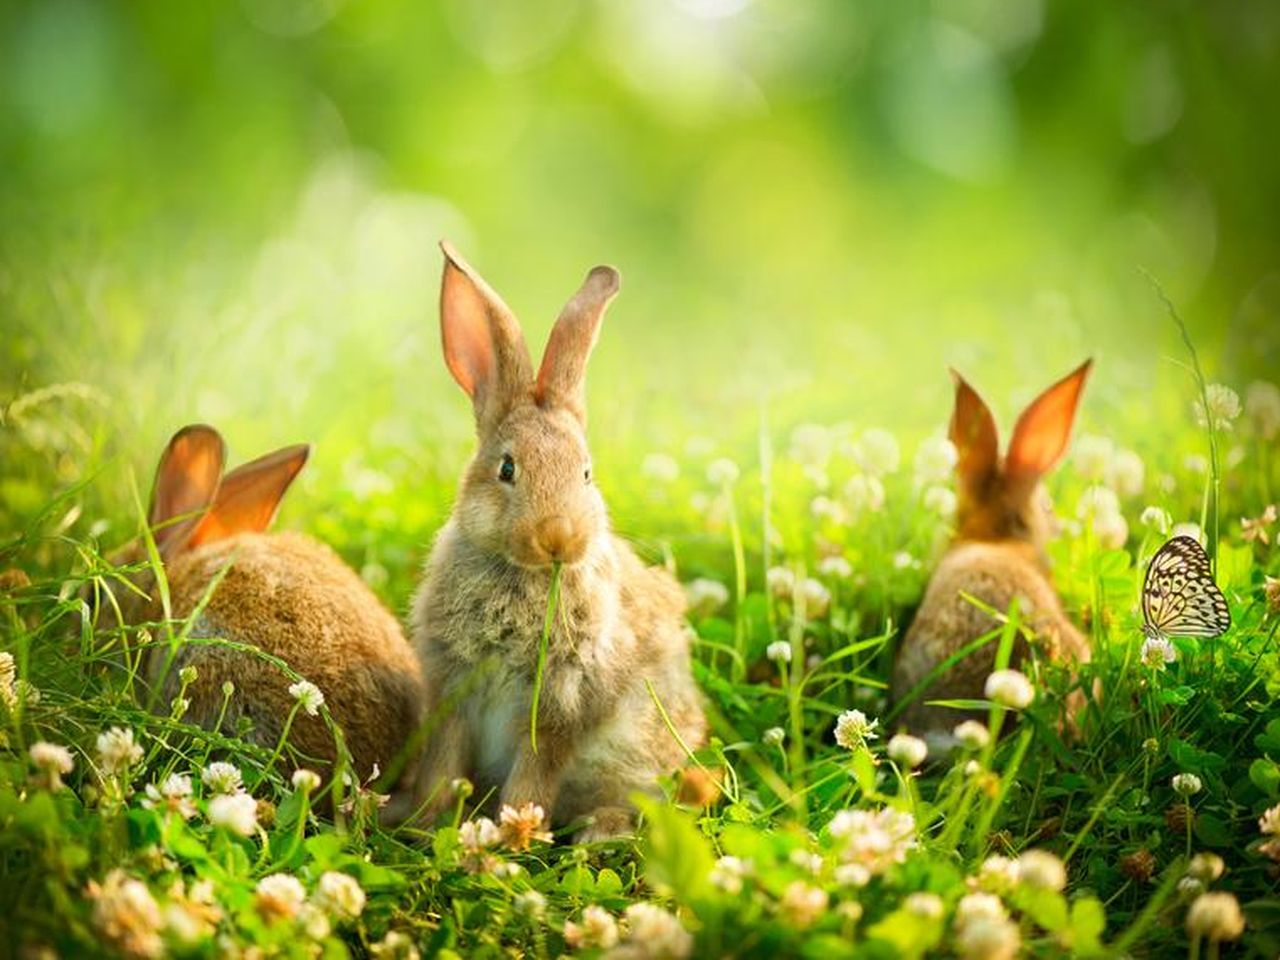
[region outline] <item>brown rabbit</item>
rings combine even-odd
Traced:
[[[1051,582],[1045,547],[1051,518],[1041,496],[1039,481],[1065,452],[1077,405],[1092,362],[1088,361],[1037,397],[1019,417],[1005,459],[999,457],[996,425],[988,407],[968,383],[953,371],[957,391],[949,436],[957,450],[958,505],[956,537],[932,577],[918,613],[899,650],[892,677],[892,697],[899,702],[936,667],[966,645],[997,627],[997,623],[965,598],[965,593],[1002,612],[1016,596],[1025,621],[1035,632],[1040,650],[1051,659],[1090,660],[1089,644],[1068,619]],[[900,718],[906,727],[945,745],[950,729],[964,716],[951,708],[927,705],[926,700],[983,698],[986,678],[993,670],[996,645],[990,642],[954,665],[911,702]],[[1015,667],[1028,653],[1026,642],[1017,640],[1010,664]]]
[[[611,267],[595,267],[558,317],[536,376],[519,324],[505,304],[446,243],[441,300],[443,348],[448,369],[474,403],[479,449],[464,473],[453,514],[437,536],[414,607],[411,634],[427,680],[429,714],[438,723],[426,749],[417,798],[433,813],[451,802],[448,785],[455,778],[471,778],[479,794],[514,805],[536,801],[558,826],[590,817],[579,840],[620,834],[631,827],[630,793],[655,790],[657,777],[680,766],[686,755],[660,715],[645,684],[650,682],[677,732],[690,749],[703,744],[705,721],[690,669],[682,589],[664,569],[645,566],[625,542],[611,534],[602,496],[593,482],[585,432],[585,370],[605,309],[618,290],[619,276]],[[530,711],[536,663],[555,562],[562,565],[560,609],[553,621],[537,720],[537,751],[531,746]]]
[[[223,475],[225,448],[220,434],[209,426],[185,426],[170,440],[158,467],[148,520],[167,580],[172,618],[184,620],[197,610],[215,579],[222,576],[191,628],[191,638],[217,638],[252,645],[282,660],[320,689],[331,714],[342,729],[360,778],[368,777],[376,763],[385,769],[413,734],[419,722],[422,686],[417,662],[397,622],[353,571],[329,548],[299,533],[264,534],[285,492],[310,455],[306,445],[283,448]],[[214,645],[187,642],[170,657],[167,646],[151,648],[142,666],[145,677],[166,705],[178,693],[180,669],[195,666],[198,678],[185,691],[190,703],[185,719],[213,729],[222,709],[224,680],[236,686],[222,725],[231,730],[242,715],[253,720],[248,740],[273,747],[295,702],[289,690],[292,681],[274,665],[252,654]],[[134,577],[135,590],[115,590],[125,624],[153,623],[164,618],[156,576],[146,568]],[[319,764],[330,765],[335,758],[334,739],[321,718],[299,710],[291,728],[290,743]],[[139,540],[113,558],[118,565],[132,565],[146,559],[146,545]],[[99,603],[100,618],[115,616],[109,604]]]

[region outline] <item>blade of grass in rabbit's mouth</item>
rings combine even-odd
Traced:
[[[530,711],[530,745],[533,753],[537,755],[537,722],[540,697],[543,686],[550,632],[560,598],[561,564],[557,561],[552,568],[552,575],[536,664]]]

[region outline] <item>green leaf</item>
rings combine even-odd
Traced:
[[[1253,784],[1264,794],[1274,798],[1280,791],[1280,766],[1270,759],[1260,758],[1253,761],[1249,769],[1249,777]]]
[[[1222,848],[1232,846],[1232,837],[1229,828],[1221,819],[1209,814],[1198,814],[1196,818],[1193,832],[1196,837],[1207,846]]]
[[[1071,904],[1070,917],[1070,926],[1072,941],[1078,952],[1092,953],[1100,950],[1100,939],[1105,929],[1106,923],[1105,908],[1099,900],[1091,897],[1082,897]]]
[[[1054,891],[1045,889],[1024,889],[1017,892],[1015,903],[1041,927],[1050,932],[1060,932],[1067,929],[1069,916],[1066,900],[1062,895]]]
[[[940,941],[943,930],[943,921],[920,916],[900,907],[884,917],[868,929],[867,935],[870,940],[889,944],[893,948],[895,956],[910,958],[919,957]]]
[[[647,878],[660,890],[678,891],[682,899],[691,903],[709,899],[711,892],[709,877],[714,861],[709,843],[698,830],[690,816],[663,802],[647,797],[639,797],[637,802],[647,821],[647,828],[641,845]]]
[[[1182,706],[1187,704],[1193,697],[1195,692],[1193,688],[1189,686],[1182,685],[1174,687],[1162,689],[1159,694],[1159,700],[1164,704]]]

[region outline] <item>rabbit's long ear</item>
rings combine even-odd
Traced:
[[[969,383],[957,371],[951,370],[956,389],[954,410],[949,428],[949,437],[958,452],[957,472],[962,484],[973,490],[980,489],[995,472],[998,461],[998,440],[996,424],[990,409]]]
[[[1005,465],[1006,472],[1010,477],[1039,478],[1055,465],[1065,451],[1080,398],[1092,364],[1091,358],[1071,373],[1048,388],[1029,405],[1019,418],[1012,435]]]
[[[225,459],[225,445],[218,431],[207,425],[197,424],[182,428],[172,437],[161,458],[155,478],[148,520],[161,556],[167,559],[188,545],[192,531],[199,525],[214,500],[218,490]]]
[[[621,277],[613,267],[597,266],[590,271],[581,287],[563,309],[552,331],[540,365],[534,397],[540,405],[563,405],[585,423],[585,382],[586,364],[596,341],[605,310],[619,290]]]
[[[243,465],[225,475],[211,507],[190,536],[189,542],[192,547],[219,540],[243,532],[261,532],[269,526],[286,491],[308,460],[310,445],[302,444],[281,449]]]
[[[441,291],[440,311],[443,351],[447,365],[454,378],[473,401],[478,424],[482,427],[499,421],[517,397],[528,390],[532,382],[531,360],[518,322],[503,301],[459,255],[446,240],[440,244],[445,260]]]

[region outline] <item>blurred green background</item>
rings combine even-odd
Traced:
[[[639,465],[651,451],[682,456],[690,437],[713,437],[715,451],[751,462],[762,417],[776,438],[802,420],[886,426],[908,442],[941,429],[949,411],[948,363],[965,369],[1008,425],[1021,401],[1090,354],[1100,361],[1084,408],[1085,429],[1110,434],[1158,459],[1162,438],[1186,429],[1190,391],[1182,345],[1144,270],[1158,279],[1187,318],[1212,377],[1240,385],[1280,364],[1280,99],[1280,6],[1266,0],[1232,3],[996,0],[875,3],[846,0],[245,0],[238,2],[47,0],[0,5],[0,395],[7,422],[0,448],[0,525],[27,525],[57,490],[94,476],[89,512],[57,521],[69,527],[112,515],[104,541],[127,537],[131,469],[144,492],[161,445],[179,424],[206,419],[224,430],[238,460],[304,438],[318,449],[291,508],[351,555],[407,573],[445,511],[472,434],[469,407],[440,360],[436,313],[440,237],[450,237],[523,319],[536,355],[555,314],[593,263],[613,262],[624,278],[590,372],[596,468],[622,530],[658,536],[671,518],[649,509]]]

